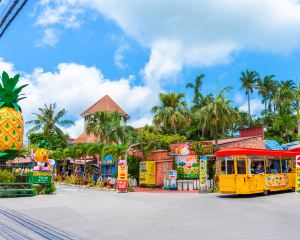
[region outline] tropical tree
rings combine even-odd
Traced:
[[[41,131],[44,136],[44,140],[49,141],[50,139],[54,140],[57,138],[64,139],[66,145],[67,138],[66,135],[61,128],[62,127],[67,127],[75,124],[72,120],[64,119],[64,118],[67,113],[68,112],[64,109],[60,110],[56,113],[56,104],[54,103],[55,104],[50,104],[49,106],[45,104],[43,108],[38,108],[39,112],[37,113],[33,113],[34,116],[35,114],[35,119],[31,120],[26,123],[33,125],[34,125],[28,132],[27,134],[29,135],[32,133]]]
[[[185,95],[182,93],[160,93],[159,96],[161,104],[152,108],[152,112],[154,113],[154,117],[153,122],[156,126],[160,128],[166,133],[172,133],[176,134],[180,132],[188,127],[191,121],[190,112],[188,111],[186,102],[183,99]]]
[[[194,94],[193,103],[194,104],[193,108],[197,109],[201,107],[201,103],[203,98],[203,96],[200,91],[201,85],[202,87],[203,79],[205,76],[204,74],[200,74],[195,80],[195,83],[190,82],[186,84],[186,88],[192,88],[194,90]]]
[[[238,122],[240,117],[238,111],[234,108],[230,106],[230,101],[225,98],[224,93],[230,90],[232,88],[223,88],[211,103],[197,111],[197,115],[199,120],[199,124],[202,124],[202,131],[204,132],[210,130],[216,142],[216,147],[218,147],[218,138],[222,135],[229,129],[231,129],[232,125]]]
[[[295,89],[295,107],[296,111],[297,123],[297,128],[298,138],[300,138],[300,82]]]
[[[273,78],[275,78],[275,75],[266,75],[263,79],[259,78],[257,80],[257,84],[256,89],[258,89],[258,93],[262,96],[262,102],[264,105],[264,110],[266,113],[267,109],[267,101],[271,99],[271,97],[273,94],[277,85],[277,81]]]
[[[256,71],[252,71],[246,70],[246,71],[241,73],[240,81],[242,82],[242,88],[246,90],[246,94],[248,98],[248,125],[250,128],[251,120],[251,116],[250,99],[250,95],[252,94],[256,83],[259,78],[259,76],[257,72]]]
[[[101,144],[93,143],[88,146],[87,153],[89,156],[93,156],[96,161],[97,161],[97,165],[100,166],[100,159],[104,145],[105,144]]]
[[[125,159],[125,155],[127,148],[127,146],[125,145],[118,145],[114,144],[112,145],[108,145],[103,147],[102,152],[102,158],[103,158],[109,155],[110,156],[115,160],[115,163],[116,171],[117,173],[118,165],[118,160],[122,159],[121,158]]]
[[[86,129],[88,134],[92,133],[98,137],[100,141],[104,143],[109,144],[114,142],[120,144],[124,144],[130,142],[134,137],[134,129],[130,126],[125,125],[123,118],[119,113],[115,112],[116,113],[106,112],[98,112],[88,118],[87,127]]]

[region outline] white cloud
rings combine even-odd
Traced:
[[[140,128],[145,126],[146,125],[152,125],[153,116],[146,114],[146,115],[132,121],[129,121],[129,123],[127,123],[135,128]]]
[[[56,45],[58,41],[58,31],[56,29],[50,28],[48,28],[43,31],[43,38],[36,43],[36,46],[40,47],[41,46],[46,46],[44,45],[52,46],[52,47]]]
[[[68,128],[63,128],[63,129],[69,136],[73,137],[77,137],[81,134],[82,134],[84,127],[84,119],[82,118],[79,119],[74,122],[74,125]]]
[[[134,38],[143,46],[151,50],[149,60],[142,72],[147,84],[151,83],[156,87],[160,80],[170,78],[177,74],[186,66],[208,66],[227,63],[233,58],[234,53],[244,49],[250,50],[269,51],[283,54],[287,54],[299,47],[300,41],[300,2],[293,0],[243,0],[230,0],[226,1],[220,0],[203,1],[195,0],[184,1],[180,0],[167,0],[163,1],[157,0],[147,1],[133,0],[129,1],[121,0],[59,0],[47,1],[43,0],[39,3],[43,7],[37,20],[38,25],[49,27],[49,25],[59,24],[65,27],[79,27],[83,20],[84,11],[88,10],[96,11],[117,23],[127,36]],[[116,55],[119,60],[123,60],[122,55]]]
[[[79,17],[83,14],[85,4],[81,4],[81,1],[76,0],[54,0],[50,1],[46,0],[39,0],[39,4],[42,9],[37,17],[36,23],[38,26],[47,27],[59,24],[64,26],[66,28],[77,28],[81,26],[82,22]],[[83,3],[87,1],[82,1]]]
[[[32,113],[37,111],[37,109],[45,104],[56,103],[58,109],[66,109],[71,117],[76,120],[76,125],[66,130],[72,137],[76,137],[79,131],[81,122],[80,120],[80,114],[86,109],[103,96],[107,94],[113,98],[132,118],[133,123],[137,118],[142,118],[145,114],[149,114],[151,107],[158,102],[158,92],[152,90],[150,87],[141,85],[133,86],[131,83],[134,78],[133,76],[116,80],[110,80],[105,78],[99,69],[95,67],[89,67],[74,63],[60,63],[56,72],[47,72],[40,68],[36,68],[32,73],[26,73],[22,74],[22,83],[29,83],[29,86],[24,89],[25,94],[29,97],[20,103],[23,109],[25,121],[33,118]],[[11,72],[17,72],[14,68],[12,64],[0,59],[0,70],[8,70]]]
[[[124,62],[124,51],[125,53],[128,49],[129,51],[129,45],[125,43],[121,43],[117,49],[114,56],[115,63],[117,67],[121,70],[123,70],[127,68],[129,66],[125,63]]]
[[[131,0],[133,1],[105,0],[90,0],[89,3],[94,5],[100,12],[108,18],[114,20],[124,31],[128,35],[139,41],[142,45],[151,49],[151,54],[143,72],[148,82],[157,81],[171,76],[181,71],[184,66],[208,66],[230,62],[234,52],[244,49],[268,51],[286,54],[299,47],[300,34],[298,30],[300,26],[300,4],[293,0],[279,0],[275,1],[269,0],[262,1],[258,0],[250,0],[246,1],[232,0],[227,1],[219,0],[203,1],[195,0],[185,1],[177,0],[161,1],[157,0],[147,1]]]
[[[264,104],[262,104],[260,99],[256,98],[254,98],[250,100],[250,105],[251,115],[254,115],[259,116],[262,110],[264,110]],[[246,100],[239,108],[239,110],[246,112],[248,112],[248,103]]]

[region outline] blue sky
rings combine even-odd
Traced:
[[[65,108],[69,113],[69,117],[76,121],[76,125],[66,130],[74,137],[82,131],[82,120],[79,114],[106,93],[113,97],[131,116],[131,125],[138,126],[151,122],[150,108],[158,102],[158,92],[185,92],[189,101],[192,99],[192,91],[185,89],[186,83],[194,80],[199,73],[207,74],[202,89],[204,93],[216,92],[226,86],[234,86],[234,90],[228,96],[235,106],[245,109],[246,98],[239,82],[240,73],[246,69],[258,71],[261,75],[275,74],[278,80],[293,79],[297,81],[300,77],[299,63],[300,23],[300,3],[291,0],[265,1],[243,1],[231,0],[226,3],[220,0],[204,1],[191,0],[187,1],[143,1],[133,0],[129,1],[103,0],[42,0],[29,2],[0,40],[0,70],[6,70],[12,73],[21,72],[24,82],[29,82],[31,86],[26,91],[28,98],[23,103],[25,118],[29,119],[37,108],[45,103],[57,102],[59,108]],[[253,105],[253,114],[258,114],[262,108],[261,100],[255,93],[252,97]],[[1,12],[7,1],[3,1],[0,5]]]

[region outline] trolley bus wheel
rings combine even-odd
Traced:
[[[266,196],[270,193],[269,192],[268,190],[264,190],[263,195]]]
[[[295,192],[295,188],[293,186],[290,191],[293,192]]]

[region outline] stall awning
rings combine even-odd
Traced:
[[[244,148],[226,148],[228,149],[223,149],[219,151],[218,150],[215,154],[216,157],[228,156],[237,155],[250,155],[269,156],[294,156],[299,155],[299,151],[297,154],[297,152],[281,150],[268,150],[264,149]]]

